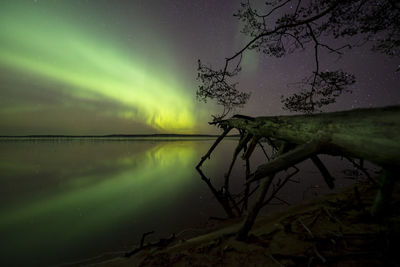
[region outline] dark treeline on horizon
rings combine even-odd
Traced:
[[[108,135],[0,135],[0,138],[126,138],[147,137],[217,137],[220,135],[196,134],[112,134]],[[231,135],[232,137],[236,137],[236,135]]]

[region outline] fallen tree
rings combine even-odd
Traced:
[[[372,216],[378,216],[384,209],[390,198],[391,190],[396,179],[396,170],[400,165],[400,106],[362,109],[313,115],[279,116],[269,117],[251,117],[236,115],[229,119],[211,122],[225,130],[211,147],[196,167],[201,176],[223,207],[229,217],[238,217],[243,215],[246,209],[249,198],[253,193],[259,192],[252,206],[248,209],[246,219],[237,234],[237,240],[245,240],[260,209],[267,204],[294,174],[298,172],[297,168],[282,181],[277,188],[273,189],[269,198],[265,200],[275,176],[278,172],[289,169],[299,162],[309,159],[316,165],[329,187],[333,188],[334,183],[332,177],[322,161],[318,158],[318,154],[326,154],[370,161],[383,168],[383,173],[379,181],[371,180],[377,185],[378,191],[374,204],[371,210]],[[215,189],[208,177],[202,172],[201,167],[206,159],[210,157],[211,153],[233,128],[240,132],[240,139],[234,153],[232,162],[225,176],[224,186],[219,190]],[[234,164],[241,151],[243,151],[243,158],[246,162],[246,173],[243,198],[236,200],[231,196],[229,189],[230,175]],[[261,144],[261,139],[265,139],[275,152],[271,157],[267,157],[267,162],[257,167],[254,172],[250,172],[249,160],[256,146]],[[250,184],[257,180],[261,180],[260,184],[250,191]]]

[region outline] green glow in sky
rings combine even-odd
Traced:
[[[139,122],[163,132],[180,132],[191,133],[194,126],[194,105],[191,91],[185,92],[183,86],[179,83],[177,75],[174,71],[173,55],[168,50],[168,46],[161,37],[157,44],[148,44],[150,48],[158,47],[166,56],[149,60],[149,55],[143,56],[141,51],[130,50],[121,39],[112,34],[114,30],[105,30],[91,23],[84,24],[85,20],[75,19],[91,15],[90,13],[77,9],[77,13],[73,16],[67,12],[55,12],[49,8],[35,6],[32,1],[21,4],[13,0],[10,4],[0,4],[0,66],[12,71],[27,74],[37,82],[50,82],[62,85],[51,89],[56,90],[64,90],[64,93],[78,100],[83,99],[95,99],[99,96],[115,101],[128,108],[116,111],[101,111],[127,120]],[[144,29],[134,36],[141,45],[153,29]],[[97,18],[98,24],[101,25],[101,18]]]

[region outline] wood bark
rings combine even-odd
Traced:
[[[242,138],[234,154],[233,159],[225,179],[226,196],[230,196],[228,189],[230,173],[239,151],[244,150],[244,159],[248,161],[256,144],[260,139],[265,138],[273,148],[281,147],[277,157],[268,160],[265,164],[258,166],[255,172],[246,175],[246,188],[253,181],[263,179],[259,191],[258,198],[248,213],[243,225],[238,232],[237,238],[241,240],[246,239],[248,233],[251,228],[258,213],[264,204],[264,199],[277,172],[284,170],[306,159],[311,159],[320,171],[325,181],[331,189],[334,185],[334,180],[323,163],[316,155],[321,154],[327,154],[361,159],[361,162],[367,160],[383,168],[385,172],[383,182],[379,183],[380,188],[372,211],[372,215],[379,215],[390,198],[390,189],[397,178],[394,172],[400,165],[400,105],[380,108],[358,109],[347,111],[305,115],[264,117],[258,117],[254,118],[235,114],[231,119],[213,122],[226,130],[196,167],[204,180],[200,167],[206,158],[209,158],[211,152],[232,128],[237,128],[242,134]],[[224,208],[230,217],[234,216],[228,201],[219,194],[217,198],[220,202],[224,202]],[[248,136],[252,136],[253,140],[248,147],[247,151],[243,141],[249,142]],[[244,200],[247,207],[247,200],[248,190]],[[211,182],[207,177],[206,181]]]
[[[218,122],[222,127],[230,127],[244,130],[256,136],[273,138],[298,145],[306,144],[314,140],[321,140],[323,145],[318,152],[334,155],[339,155],[368,160],[380,166],[400,166],[400,106],[390,106],[392,107],[361,109],[347,111],[306,115],[263,117],[259,117],[248,119],[240,117],[234,117],[230,119]]]

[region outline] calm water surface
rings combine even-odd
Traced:
[[[115,140],[85,140],[37,141],[0,141],[0,266],[47,266],[89,258],[108,251],[128,250],[138,243],[142,233],[154,230],[153,238],[166,237],[183,229],[205,224],[209,216],[224,216],[223,211],[218,205],[205,184],[201,180],[194,167],[212,144],[213,140],[207,139],[189,140],[131,140],[127,141]],[[302,183],[289,183],[280,196],[290,203],[295,203],[328,191],[316,169],[307,162],[299,166],[304,170],[293,179]],[[219,187],[222,183],[222,177],[230,162],[232,152],[237,141],[228,139],[218,147],[210,161],[206,162],[203,169]],[[243,181],[243,163],[239,162],[233,172],[233,187],[239,188]],[[339,188],[351,183],[349,179],[343,179],[340,171],[347,166],[342,164],[340,168],[333,161],[334,168],[332,172],[338,178],[336,184]],[[255,156],[251,165],[255,166],[265,160],[260,150]]]

